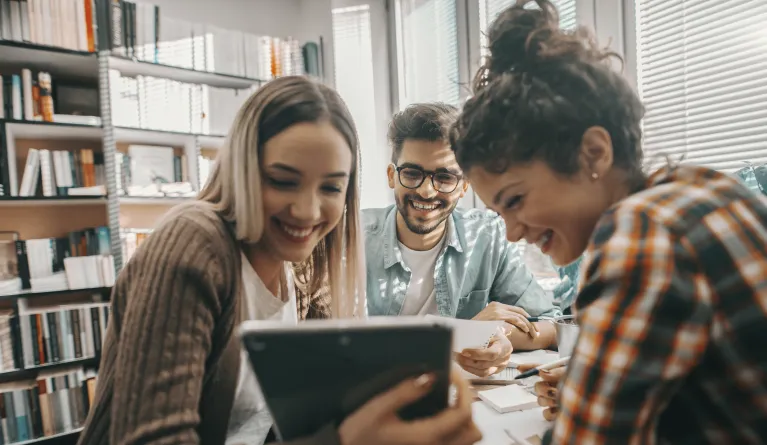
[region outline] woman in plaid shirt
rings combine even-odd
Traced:
[[[559,444],[754,444],[767,442],[767,262],[767,200],[727,175],[703,167],[664,167],[648,175],[642,170],[641,125],[644,109],[630,85],[609,67],[610,55],[596,46],[585,31],[569,32],[558,29],[557,12],[548,0],[537,0],[538,8],[525,8],[522,0],[502,13],[488,32],[490,55],[474,81],[474,96],[468,100],[455,128],[452,143],[459,163],[482,200],[506,219],[508,240],[535,243],[559,265],[567,265],[585,252],[580,291],[574,309],[582,331],[558,394],[558,413],[549,442]]]

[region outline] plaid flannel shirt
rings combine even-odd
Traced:
[[[767,242],[767,199],[753,192],[729,176],[705,168],[681,167],[674,169],[664,168],[652,175],[646,189],[619,202],[601,217],[588,247],[575,309],[582,332],[560,388],[560,415],[543,443],[566,444],[754,444],[767,442]]]

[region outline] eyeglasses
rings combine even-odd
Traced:
[[[428,175],[431,177],[432,184],[435,190],[441,193],[452,193],[458,186],[462,177],[453,173],[445,172],[440,172],[426,171],[422,169],[413,167],[396,167],[400,184],[404,187],[410,189],[418,189],[423,183]]]

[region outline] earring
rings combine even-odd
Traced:
[[[591,176],[593,180],[597,180],[599,177],[598,173],[594,172]]]

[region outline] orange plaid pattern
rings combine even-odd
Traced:
[[[582,287],[575,304],[581,333],[560,389],[560,413],[546,442],[557,444],[754,444],[767,442],[767,245],[767,200],[725,174],[699,167],[663,168],[650,177],[646,189],[622,200],[603,215],[591,239],[582,270]]]

